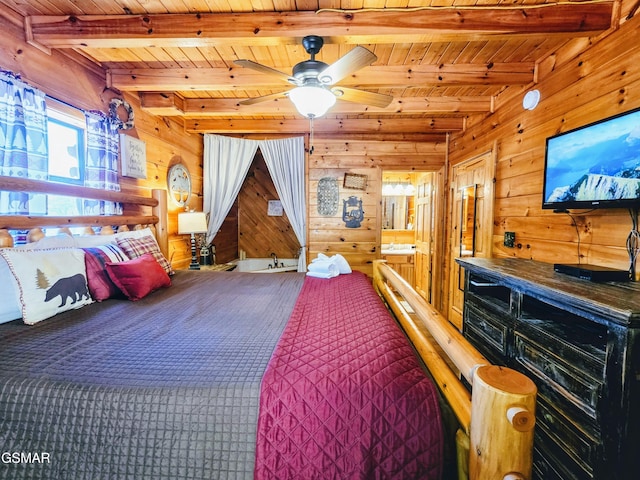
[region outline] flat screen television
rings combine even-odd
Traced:
[[[572,209],[611,208],[627,208],[640,207],[640,108],[611,117],[547,138],[546,143],[542,208],[562,210]]]

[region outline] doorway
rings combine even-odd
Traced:
[[[269,214],[269,202],[278,199],[278,195],[262,154],[258,148],[243,184],[233,205],[226,217],[214,240],[216,248],[216,259],[218,263],[228,262],[239,258],[239,252],[243,250],[248,258],[268,258],[274,252],[278,258],[292,258],[297,257],[300,245],[286,213]]]
[[[443,220],[444,196],[444,167],[438,171],[421,172],[384,171],[382,175],[382,229],[381,238],[383,258],[405,278],[426,301],[441,311],[443,297],[442,280],[444,224]],[[393,250],[387,250],[393,242]]]
[[[412,172],[390,171],[382,171],[381,219],[381,248],[382,258],[408,282],[411,286],[415,286],[415,203],[414,199],[416,174]]]
[[[448,267],[449,275],[449,300],[448,319],[461,331],[462,325],[464,294],[464,269],[454,260],[459,257],[477,256],[487,258],[491,256],[491,245],[493,226],[493,193],[494,161],[493,154],[491,151],[451,167],[450,198],[450,229],[451,235]]]

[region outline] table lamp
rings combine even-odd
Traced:
[[[190,234],[191,238],[191,251],[192,255],[191,262],[189,266],[189,270],[200,270],[200,267],[196,253],[196,246],[195,233],[207,233],[207,227],[206,214],[203,212],[185,212],[178,214],[178,234]]]

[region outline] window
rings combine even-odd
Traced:
[[[84,169],[83,153],[84,149],[84,130],[76,126],[71,125],[49,116],[48,121],[48,135],[49,155],[50,161],[48,166],[49,180],[66,183],[82,184]]]
[[[86,148],[85,147],[86,125],[83,113],[79,110],[54,100],[47,98],[47,120],[48,142],[48,170],[49,180],[54,182],[77,185],[84,185]],[[82,199],[64,196],[48,195],[47,214],[54,216],[71,216],[82,215],[84,212]]]
[[[117,128],[106,114],[98,111],[83,111],[48,97],[41,91],[23,82],[10,72],[1,71],[0,76],[0,130],[3,134],[0,143],[0,173],[5,176],[55,182],[70,186],[79,186],[110,191],[120,191],[118,171],[118,158],[119,150]],[[122,204],[117,202],[48,195],[40,193],[19,191],[0,191],[0,215],[19,215],[71,217],[86,215],[122,215]]]

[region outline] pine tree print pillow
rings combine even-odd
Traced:
[[[0,249],[0,254],[6,261],[19,286],[22,311],[22,316],[24,323],[31,325],[67,310],[80,308],[93,302],[88,289],[85,266],[84,251],[80,249],[71,248],[63,249],[28,250],[16,249]]]

